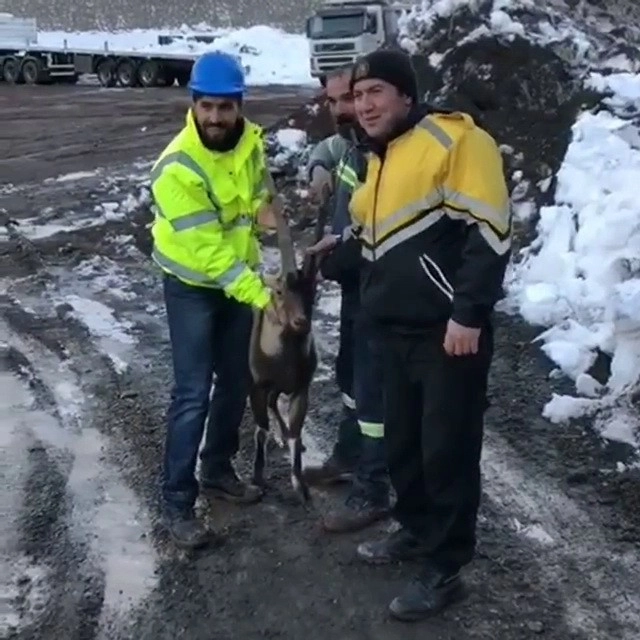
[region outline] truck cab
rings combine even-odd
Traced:
[[[326,0],[306,21],[306,35],[309,43],[311,75],[320,78],[332,69],[353,63],[359,57],[380,48],[392,48],[398,46],[398,19],[404,10],[408,9],[408,5],[391,4],[385,0],[375,0],[371,2],[360,0]]]

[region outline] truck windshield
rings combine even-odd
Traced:
[[[365,16],[364,12],[357,12],[359,13],[332,15],[316,15],[309,19],[307,23],[307,37],[315,39],[325,39],[341,37],[353,37],[360,36],[365,30]]]

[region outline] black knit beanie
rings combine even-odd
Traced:
[[[377,79],[382,80],[396,87],[399,92],[411,98],[414,104],[418,102],[417,78],[410,57],[405,53],[393,50],[377,50],[359,59],[355,64],[353,68],[350,85],[352,91],[356,81],[367,79]]]

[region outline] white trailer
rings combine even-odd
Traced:
[[[177,81],[180,86],[187,86],[192,66],[201,53],[162,51],[162,48],[178,40],[188,40],[194,42],[212,43],[217,38],[215,34],[194,34],[190,36],[165,34],[158,36],[158,49],[153,51],[118,50],[110,48],[108,42],[104,42],[103,48],[87,49],[68,47],[66,41],[59,47],[39,45],[36,19],[20,18],[0,13],[0,80],[12,84],[34,84],[75,83],[81,74],[95,74],[103,87],[171,86]]]

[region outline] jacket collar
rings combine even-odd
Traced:
[[[363,147],[368,151],[372,152],[382,158],[386,155],[387,147],[397,139],[412,129],[428,114],[436,111],[429,104],[418,104],[411,108],[406,117],[397,124],[390,134],[383,139],[374,139],[366,135],[362,142]]]

